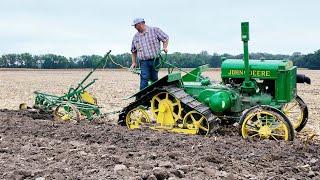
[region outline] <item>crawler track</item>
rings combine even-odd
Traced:
[[[191,111],[196,111],[201,114],[205,116],[208,121],[209,125],[209,132],[212,133],[218,129],[220,123],[220,119],[211,112],[209,107],[201,103],[194,98],[190,95],[186,93],[183,89],[178,87],[174,85],[169,85],[171,86],[163,86],[156,88],[144,95],[137,99],[122,110],[119,117],[119,124],[125,125],[124,121],[125,121],[126,114],[131,110],[141,105],[149,108],[150,106],[150,102],[153,96],[161,92],[167,92],[169,93],[176,98],[180,100],[180,104],[181,103],[183,108],[184,114]]]

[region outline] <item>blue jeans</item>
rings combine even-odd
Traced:
[[[141,60],[140,63],[141,74],[140,75],[140,90],[141,90],[148,86],[148,81],[151,80],[153,82],[158,80],[158,71],[155,70],[154,65],[154,64],[157,65],[159,64],[159,60]]]

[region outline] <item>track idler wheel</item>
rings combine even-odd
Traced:
[[[191,129],[195,129],[197,133],[197,134],[202,135],[208,135],[210,131],[210,127],[209,122],[208,122],[206,117],[203,115],[195,111],[189,111],[185,116],[183,120],[183,126],[191,130]]]
[[[302,99],[298,96],[296,96],[296,98],[283,106],[282,110],[287,117],[288,117],[292,124],[295,130],[299,132],[300,131],[304,128],[307,123],[308,119],[308,110],[307,106]]]
[[[247,111],[241,116],[240,123],[240,133],[244,139],[250,138],[255,139],[268,139],[281,140],[292,141],[294,138],[294,130],[292,125],[289,119],[279,110],[269,106],[257,106],[252,108]]]
[[[56,108],[53,113],[54,119],[59,121],[63,121],[78,122],[80,121],[80,116],[81,116],[80,112],[77,108],[77,107],[71,104],[67,103],[68,104],[61,104],[58,106]]]
[[[161,124],[163,126],[174,126],[178,120],[181,120],[182,107],[179,99],[176,98],[167,92],[161,92],[154,96],[151,101],[151,111],[154,118],[156,119],[157,123]]]
[[[126,124],[129,129],[135,129],[140,128],[140,127],[149,123],[150,123],[150,119],[149,116],[145,110],[138,107],[139,108],[132,109],[134,110],[129,111],[126,117]]]

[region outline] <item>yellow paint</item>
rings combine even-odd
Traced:
[[[208,135],[210,130],[209,127],[209,125],[207,121],[206,117],[199,113],[195,111],[189,111],[185,116],[183,120],[183,125],[187,127],[187,129],[194,130],[195,130],[198,135],[201,131],[202,134]]]
[[[129,129],[136,129],[145,124],[150,123],[150,119],[148,114],[147,114],[145,110],[138,108],[137,108],[130,111],[129,112],[126,117],[126,124]]]
[[[173,96],[166,92],[162,92],[154,96],[151,101],[151,110],[154,120],[152,123],[148,114],[144,109],[138,108],[132,110],[127,114],[126,119],[126,124],[129,129],[135,129],[143,127],[147,127],[154,130],[161,131],[166,131],[178,133],[189,134],[193,135],[198,134],[200,130],[206,134],[208,134],[209,130],[209,126],[205,117],[197,112],[196,111],[192,111],[186,114],[183,120],[183,124],[179,123],[182,119],[181,114],[183,109],[181,105],[180,101]]]
[[[254,137],[260,137],[260,139],[273,139],[278,140],[282,139],[285,140],[289,140],[289,131],[287,127],[281,120],[277,118],[277,116],[273,114],[268,111],[260,110],[255,110],[257,111],[253,111],[246,116],[244,121],[243,122],[241,128],[241,133],[243,138]]]
[[[228,75],[244,75],[244,70],[229,70]]]
[[[252,75],[250,76],[261,77],[270,77],[271,75],[271,71],[265,70],[251,70],[250,74]],[[228,75],[244,75],[245,71],[243,70],[229,70]]]
[[[304,113],[302,108],[300,108],[299,102],[294,99],[294,100],[288,103],[283,106],[282,110],[284,113],[288,118],[292,124],[294,128],[294,129],[298,128],[301,124],[303,120]],[[295,109],[296,106],[299,110]],[[300,112],[295,112],[298,111]],[[299,113],[298,115],[296,114]]]
[[[171,126],[173,127],[180,118],[181,120],[181,115],[182,109],[180,101],[165,91],[154,96],[151,101],[151,111],[153,115],[153,116],[156,120],[156,122],[162,126]]]
[[[82,100],[85,102],[90,104],[97,105],[97,101],[95,97],[87,91],[84,91],[84,92],[80,94]]]

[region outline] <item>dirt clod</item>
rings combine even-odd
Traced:
[[[227,133],[210,137],[194,136],[146,130],[129,130],[125,127],[107,123],[98,124],[94,123],[82,123],[74,124],[52,121],[52,119],[34,119],[25,112],[22,116],[20,111],[8,110],[0,110],[0,179],[33,179],[42,177],[46,179],[164,179],[287,179],[312,179],[320,176],[320,146],[318,141],[313,140],[306,144],[299,138],[292,142],[280,142],[269,140],[251,142],[243,139],[237,135],[231,135]]]
[[[120,171],[125,170],[128,168],[126,166],[121,164],[117,164],[116,166],[115,164],[114,171],[114,172],[118,173]]]

